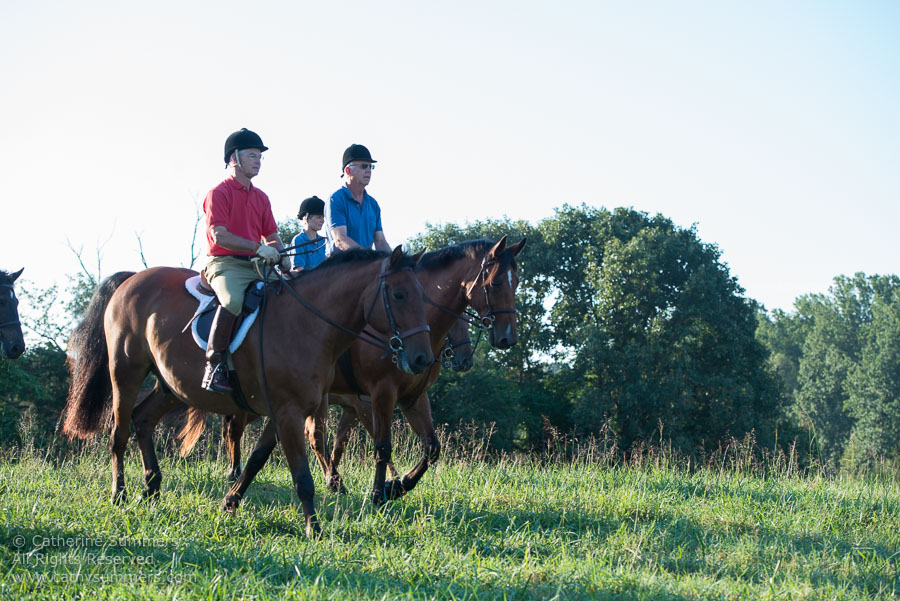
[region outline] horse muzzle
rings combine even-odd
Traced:
[[[11,343],[4,341],[0,343],[0,350],[2,350],[2,355],[9,359],[16,359],[24,353],[25,349],[24,341],[18,341]]]

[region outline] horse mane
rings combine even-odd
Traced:
[[[391,253],[369,249],[357,248],[341,252],[333,255],[318,265],[315,269],[309,271],[318,271],[347,263],[369,261],[390,257]],[[394,267],[399,269],[408,268],[413,268],[415,264],[411,255],[404,252],[401,261]]]
[[[426,253],[421,259],[417,267],[418,269],[433,270],[442,268],[457,260],[468,258],[476,261],[482,259],[486,254],[497,242],[486,239],[478,239],[463,242],[434,251]],[[491,271],[487,284],[491,282],[497,273],[505,272],[510,266],[517,268],[516,258],[509,253],[505,252],[501,254],[499,265]]]
[[[11,278],[10,273],[4,270],[0,269],[0,283],[11,283]]]

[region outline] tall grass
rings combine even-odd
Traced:
[[[822,469],[800,468],[791,452],[764,454],[750,435],[695,459],[677,455],[664,442],[622,455],[607,430],[590,440],[575,440],[550,431],[540,454],[495,456],[488,453],[491,432],[469,427],[441,433],[444,455],[409,495],[378,510],[366,501],[372,477],[372,443],[362,436],[353,436],[341,470],[351,493],[339,497],[324,492],[322,476],[316,472],[317,502],[324,533],[322,540],[307,541],[285,461],[278,452],[259,476],[234,517],[218,509],[226,487],[223,451],[213,428],[189,458],[177,457],[170,431],[160,437],[163,495],[155,504],[140,501],[141,469],[135,450],[127,456],[128,503],[111,506],[109,457],[103,439],[75,446],[25,444],[4,451],[0,471],[0,599],[430,599],[891,599],[900,595],[900,486],[895,474],[878,470],[857,476],[833,475]],[[404,427],[395,428],[395,457],[398,469],[415,463],[420,448]],[[260,427],[251,425],[244,446],[249,449]]]

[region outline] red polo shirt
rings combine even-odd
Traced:
[[[223,225],[232,234],[257,242],[261,236],[267,237],[277,232],[277,227],[267,195],[253,185],[249,188],[240,184],[233,176],[227,178],[208,193],[204,201],[203,208],[205,214],[207,243],[210,256],[234,255],[239,256],[253,256],[253,253],[246,253],[229,250],[214,244],[211,230],[215,226]]]

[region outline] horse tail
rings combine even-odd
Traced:
[[[184,425],[177,436],[181,443],[180,453],[182,457],[186,457],[196,444],[205,429],[207,420],[209,413],[199,409],[187,407],[187,417]]]
[[[104,323],[104,315],[113,293],[136,272],[118,272],[103,280],[92,296],[83,318],[73,332],[69,341],[67,363],[71,379],[67,401],[61,417],[63,421],[62,433],[71,438],[84,439],[95,433],[108,421],[111,411],[112,385],[109,373],[109,358]]]

